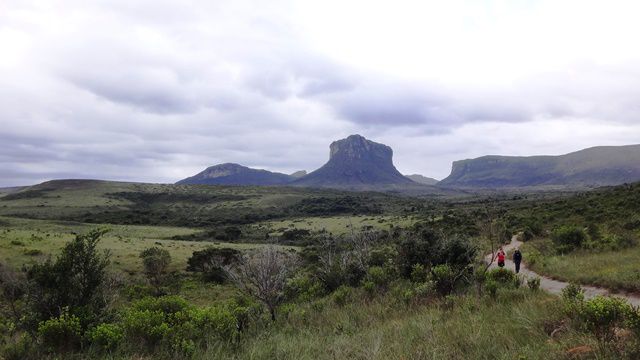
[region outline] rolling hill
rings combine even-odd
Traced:
[[[226,185],[279,185],[286,184],[296,179],[296,176],[278,173],[260,169],[254,169],[237,164],[229,163],[212,166],[193,176],[179,181],[175,184],[185,185],[189,184]]]

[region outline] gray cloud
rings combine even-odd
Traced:
[[[67,0],[63,9],[47,8],[37,1],[8,1],[0,15],[0,40],[7,39],[0,65],[0,186],[20,185],[60,177],[84,177],[157,182],[173,182],[215,163],[232,162],[284,172],[315,169],[327,160],[330,142],[356,132],[392,146],[401,171],[445,177],[453,160],[491,153],[519,154],[556,153],[593,145],[637,142],[640,96],[640,64],[575,66],[572,72],[538,74],[506,86],[467,87],[428,80],[400,78],[345,64],[306,42],[289,20],[290,3],[277,1],[264,5],[248,0],[230,2],[189,0],[185,3],[119,0],[99,3]],[[576,133],[557,146],[543,141],[551,132],[566,134],[573,125]]]

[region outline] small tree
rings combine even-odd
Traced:
[[[31,310],[31,327],[35,328],[40,321],[59,317],[62,313],[62,309],[67,308],[70,313],[79,317],[83,328],[98,320],[104,309],[108,304],[105,294],[106,288],[109,284],[109,279],[106,269],[109,263],[109,253],[98,250],[97,246],[101,237],[107,230],[95,229],[86,234],[76,236],[74,240],[65,245],[54,263],[50,258],[45,263],[33,265],[27,272],[27,277],[30,282],[27,296]]]
[[[171,261],[170,253],[167,250],[156,247],[152,247],[142,251],[139,255],[143,262],[144,272],[152,286],[155,288],[156,295],[161,295],[162,293],[161,288],[165,281],[168,267]]]
[[[240,262],[234,266],[225,266],[224,268],[228,276],[242,291],[260,301],[268,308],[272,320],[276,321],[276,308],[284,299],[284,291],[288,278],[292,276],[296,269],[298,261],[295,255],[290,254],[279,251],[274,246],[268,246],[242,258]]]

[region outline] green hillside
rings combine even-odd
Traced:
[[[613,147],[595,147],[560,156],[541,156],[521,157],[499,156],[486,156],[475,159],[463,160],[454,162],[450,176],[442,180],[438,185],[443,186],[491,188],[515,187],[550,186],[590,187],[610,185],[616,185],[631,182],[640,181],[640,145],[630,145]]]
[[[0,215],[39,219],[69,220],[82,222],[145,225],[164,225],[197,227],[214,226],[228,224],[245,224],[260,221],[295,216],[315,216],[401,213],[407,208],[420,206],[421,201],[377,193],[353,193],[326,189],[322,190],[290,187],[227,186],[152,184],[115,182],[91,180],[56,180],[33,186],[0,198]]]

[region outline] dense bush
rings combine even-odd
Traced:
[[[456,272],[469,266],[475,260],[476,254],[476,249],[468,239],[456,236],[452,236],[448,238],[444,238],[430,229],[426,228],[415,234],[411,234],[398,244],[398,257],[397,264],[401,275],[406,278],[410,278],[415,264],[420,264],[429,269],[437,265],[447,264],[453,268]]]
[[[451,294],[459,278],[459,274],[448,264],[440,264],[432,268],[431,272],[433,280],[435,284],[436,289],[440,295],[445,296]]]
[[[309,301],[320,296],[325,293],[324,287],[321,281],[315,277],[305,273],[299,273],[287,281],[284,291],[286,299],[293,301]]]
[[[235,339],[242,328],[246,325],[248,308],[234,301],[227,304],[202,308],[197,308],[190,305],[183,299],[175,296],[166,296],[158,298],[146,298],[136,302],[122,314],[121,323],[117,325],[122,327],[127,340],[137,343],[145,344],[147,348],[163,347],[175,353],[183,355],[191,355],[195,350],[196,343],[209,338],[213,338],[225,341],[231,341]]]
[[[38,327],[38,335],[44,346],[50,351],[65,352],[78,348],[82,339],[82,330],[79,318],[74,315],[70,315],[66,307],[60,316],[41,322]]]
[[[629,306],[624,299],[611,297],[595,296],[597,297],[584,302],[580,308],[578,316],[582,324],[587,330],[591,332],[601,341],[607,342],[612,340],[614,336],[614,328],[623,324],[625,317],[629,311]]]
[[[124,331],[119,324],[113,324],[103,323],[88,331],[86,335],[89,341],[93,344],[101,349],[106,350],[110,350],[115,348],[120,345],[124,337]]]
[[[566,253],[582,247],[587,240],[587,235],[584,229],[578,227],[565,225],[555,229],[552,233],[552,239],[555,245],[557,250],[561,253]]]
[[[215,248],[211,247],[203,250],[194,251],[192,255],[187,261],[187,271],[202,273],[204,280],[216,283],[224,283],[227,279],[226,273],[222,267],[227,266],[237,263],[241,256],[240,251],[230,248]]]
[[[411,234],[401,241],[398,246],[398,265],[401,275],[406,278],[409,278],[415,264],[421,264],[428,268],[439,262],[442,244],[442,237],[431,229],[425,229],[416,234]]]

